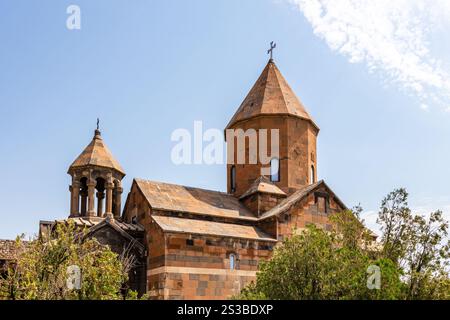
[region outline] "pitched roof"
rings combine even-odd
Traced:
[[[325,183],[323,180],[321,180],[304,188],[297,191],[270,210],[261,215],[260,219],[264,219],[272,217],[280,214],[287,211],[294,205],[299,201],[300,201],[320,186],[323,185],[332,193],[336,201],[345,209],[346,207],[344,203],[337,198],[331,190]]]
[[[89,229],[87,235],[92,234],[95,236],[95,232],[100,229],[106,227],[110,227],[116,231],[131,242],[133,246],[138,248],[141,252],[145,252],[145,248],[143,244],[139,242],[136,238],[130,235],[130,231],[134,231],[134,233],[139,230],[139,233],[143,235],[144,231],[145,230],[143,226],[137,224],[133,224],[121,222],[117,220],[113,219],[106,218]]]
[[[69,219],[58,220],[55,222],[65,222],[69,220],[74,222],[78,226],[90,228],[98,225],[101,223],[107,222],[111,224],[114,224],[122,229],[122,230],[131,232],[135,231],[139,232],[143,232],[145,230],[143,226],[139,224],[134,224],[122,222],[115,219],[113,220],[109,220],[104,218],[98,217],[74,217]]]
[[[305,119],[310,121],[318,128],[315,123],[278,69],[273,60],[269,61],[254,85],[226,127],[229,128],[238,122],[260,115],[286,114]]]
[[[255,193],[262,193],[275,194],[279,195],[286,196],[286,193],[270,181],[267,177],[263,176],[261,176],[253,182],[253,183],[250,187],[240,198],[241,199],[242,199]]]
[[[105,143],[104,143],[99,130],[96,130],[95,134],[91,142],[70,166],[69,171],[73,170],[72,169],[91,165],[115,169],[117,171],[125,175],[124,171],[120,165],[115,159]]]
[[[104,227],[110,227],[116,231],[131,242],[133,246],[138,248],[142,253],[145,249],[144,245],[137,240],[136,237],[139,238],[143,236],[145,230],[143,226],[139,224],[126,223],[115,219],[104,218],[100,217],[73,217],[52,222],[48,221],[41,221],[41,224],[45,224],[49,226],[50,230],[57,224],[59,223],[63,224],[72,221],[76,226],[81,227],[87,227],[87,232],[86,236],[93,234],[98,230]]]
[[[175,217],[152,215],[152,219],[165,231],[170,232],[196,234],[239,238],[244,239],[250,239],[268,241],[277,241],[256,227],[235,224],[214,222],[201,220],[187,219]]]
[[[235,218],[249,220],[255,220],[257,219],[238,199],[231,195],[226,193],[215,191],[189,187],[179,185],[150,181],[135,178],[135,182],[147,200],[149,204],[153,209],[178,212],[186,212],[194,214],[217,216],[227,218]]]

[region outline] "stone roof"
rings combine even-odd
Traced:
[[[231,128],[234,124],[247,119],[261,115],[289,115],[305,119],[311,121],[316,128],[319,128],[315,123],[278,69],[274,62],[270,60],[252,88],[226,127]]]
[[[346,209],[345,204],[335,196],[331,189],[327,186],[323,180],[321,180],[304,188],[297,191],[284,200],[276,206],[270,210],[261,215],[260,219],[264,219],[276,216],[287,211],[294,205],[303,199],[312,192],[320,186],[324,185],[334,197],[337,202],[342,206],[342,208]]]
[[[214,222],[201,220],[188,219],[166,216],[158,216],[152,215],[152,219],[160,226],[163,231],[168,232],[182,233],[219,236],[266,241],[277,241],[256,227],[252,226],[247,226],[235,224]]]
[[[135,178],[135,182],[147,200],[149,204],[153,209],[176,212],[185,212],[195,214],[207,215],[228,218],[234,218],[248,220],[256,220],[257,218],[234,196],[226,193],[215,191],[189,187],[179,185],[136,179]]]
[[[273,183],[266,177],[264,176],[259,177],[261,178],[256,179],[250,187],[240,198],[241,199],[242,199],[256,193],[261,193],[274,194],[284,196],[287,194],[283,191]]]
[[[76,226],[88,228],[86,236],[93,235],[95,238],[95,233],[102,228],[106,227],[110,227],[127,239],[142,253],[145,251],[144,245],[138,240],[143,237],[145,230],[143,226],[137,223],[126,223],[112,218],[92,217],[74,217],[53,221],[40,221],[41,237],[44,231],[46,235],[50,234],[57,223],[65,224],[69,221],[74,222]]]
[[[55,221],[58,222],[65,222],[69,220],[73,221],[77,226],[84,226],[88,228],[93,227],[101,223],[106,221],[107,219],[99,217],[73,217],[75,218],[71,218],[60,220]],[[119,221],[119,220],[114,219],[109,221],[109,222],[114,224],[119,227],[123,230],[129,232],[135,231],[139,232],[143,232],[145,230],[143,226],[139,224],[135,224],[127,223]]]
[[[16,241],[12,240],[1,240],[0,238],[0,260],[14,260],[16,255]]]
[[[126,174],[120,165],[115,159],[110,151],[106,145],[103,141],[100,131],[96,130],[93,138],[91,142],[69,167],[69,172],[76,168],[79,168],[89,166],[96,166],[114,169],[124,175]]]
[[[165,183],[139,179],[135,179],[134,181],[153,209],[174,212],[183,212],[208,216],[215,216],[225,218],[233,218],[241,220],[256,221],[263,220],[270,217],[278,215],[290,209],[296,203],[304,198],[320,186],[324,185],[334,197],[337,202],[345,209],[345,205],[322,180],[297,191],[283,200],[276,206],[270,210],[264,213],[258,218],[246,208],[240,200],[232,195],[221,192]],[[285,194],[282,190],[277,191],[278,187],[273,184],[266,178],[258,178],[248,192],[254,192],[262,184],[265,190],[279,194]]]

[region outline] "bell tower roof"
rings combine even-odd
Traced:
[[[256,82],[228,124],[226,128],[229,129],[237,123],[248,119],[262,115],[289,115],[308,120],[318,129],[319,129],[303,105],[293,91],[271,58]]]
[[[118,162],[113,156],[101,137],[101,133],[99,129],[97,129],[92,140],[89,144],[70,166],[68,171],[70,172],[74,169],[89,166],[96,166],[106,168],[110,168],[115,170],[125,176],[125,173],[121,166]]]

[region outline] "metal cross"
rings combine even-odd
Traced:
[[[267,52],[267,54],[270,54],[270,60],[274,59],[273,58],[273,49],[276,48],[276,43],[273,42],[275,41],[271,41],[270,44],[270,48]]]
[[[98,117],[97,119],[97,130],[99,130],[99,125],[100,121]]]

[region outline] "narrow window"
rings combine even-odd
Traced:
[[[229,256],[230,270],[234,270],[235,268],[235,261],[236,259],[235,254],[230,254]]]
[[[193,246],[194,245],[194,241],[191,239],[187,239],[186,241],[186,245],[189,246]]]
[[[235,192],[236,190],[236,169],[234,165],[232,165],[230,171],[230,180],[231,192]]]
[[[279,159],[277,158],[272,158],[270,164],[271,181],[274,182],[279,182],[280,180],[280,166]]]
[[[318,212],[324,214],[322,213],[326,213],[327,210],[326,205],[326,199],[323,197],[318,197],[317,203],[318,205]]]
[[[315,169],[313,165],[311,167],[311,175],[310,180],[311,184],[315,183],[316,182]]]

